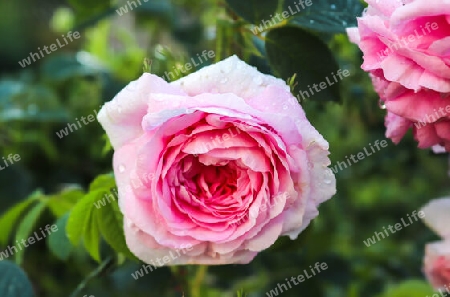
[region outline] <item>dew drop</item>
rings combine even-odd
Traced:
[[[287,105],[283,105],[283,110],[287,110],[288,108],[288,106]]]
[[[120,173],[123,173],[125,170],[125,166],[123,165],[119,165],[119,167],[118,168]]]
[[[326,184],[331,184],[332,181],[330,180],[332,179],[326,178],[324,180],[325,185]]]
[[[263,82],[262,78],[260,76],[256,76],[255,78],[254,76],[253,82],[258,85],[261,85]]]
[[[378,103],[378,104],[381,110],[382,109],[386,109],[386,105],[385,104],[383,100],[382,102],[381,98]]]

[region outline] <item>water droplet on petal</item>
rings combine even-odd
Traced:
[[[378,104],[381,110],[382,109],[386,109],[386,106],[383,100],[380,99],[378,103]]]
[[[288,106],[287,105],[283,105],[283,110],[287,110],[288,108]]]
[[[332,179],[326,178],[324,180],[325,185],[326,184],[331,184],[332,181],[330,180]]]
[[[255,78],[254,76],[253,82],[258,85],[261,85],[263,82],[262,78],[260,76],[256,76]]]
[[[118,168],[120,173],[123,173],[125,171],[126,167],[122,164],[121,165],[120,164]]]

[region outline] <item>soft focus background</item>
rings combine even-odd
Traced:
[[[131,10],[128,2],[90,1],[84,0],[0,1],[0,158],[19,153],[21,160],[0,171],[0,213],[32,196],[39,203],[53,201],[47,205],[36,207],[27,202],[16,210],[18,220],[3,217],[0,221],[0,252],[19,238],[26,238],[27,232],[52,223],[70,209],[80,190],[86,189],[96,176],[111,172],[111,153],[102,129],[96,120],[61,138],[55,134],[83,116],[94,115],[104,101],[108,101],[130,81],[142,75],[144,57],[152,61],[151,71],[161,76],[178,64],[182,65],[205,50],[214,50],[215,56],[199,68],[235,53],[265,73],[271,72],[263,53],[257,51],[259,39],[240,25],[241,20],[222,1],[204,0],[140,0],[141,4]],[[435,156],[427,150],[418,150],[410,132],[398,146],[387,140],[388,146],[336,174],[338,194],[321,206],[319,217],[294,241],[282,237],[268,250],[259,254],[251,264],[210,267],[203,280],[202,296],[237,296],[239,289],[250,297],[267,296],[270,290],[318,262],[327,262],[329,269],[284,292],[279,296],[426,296],[432,292],[421,271],[424,244],[437,238],[420,220],[369,247],[363,241],[417,210],[429,200],[448,193],[448,164],[446,156]],[[349,43],[345,34],[339,33],[325,36],[318,33],[332,50],[341,68],[350,70],[351,76],[341,81],[341,103],[306,100],[301,102],[311,122],[330,143],[332,166],[349,156],[370,148],[369,143],[384,140],[384,112],[366,74],[360,68],[362,58],[358,47]],[[30,279],[37,296],[51,297],[68,296],[99,265],[81,248],[60,247],[55,253],[52,243],[42,240],[26,249],[22,259],[8,258],[19,263]],[[127,260],[116,263],[88,282],[79,296],[188,296],[183,287],[184,279],[191,279],[196,267],[159,268],[136,281],[131,275],[143,264]],[[45,45],[49,46],[69,31],[78,31],[82,37],[23,68],[18,63]],[[0,290],[10,281],[7,274],[0,274]],[[301,56],[302,52],[293,47],[291,54]],[[109,252],[107,246],[102,246],[102,257]],[[306,42],[304,52],[313,51]],[[67,241],[63,234],[56,240]],[[247,47],[249,41],[257,46]],[[128,7],[126,14],[120,7]]]

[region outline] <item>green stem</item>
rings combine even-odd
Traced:
[[[202,283],[207,271],[208,267],[207,265],[200,265],[197,270],[196,274],[191,284],[191,293],[190,297],[201,297],[201,287]]]
[[[98,276],[110,268],[110,267],[114,262],[114,257],[110,257],[106,259],[94,270],[82,281],[72,293],[69,297],[77,297],[77,296],[86,286],[89,281]]]

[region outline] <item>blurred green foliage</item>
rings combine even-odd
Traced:
[[[280,59],[280,52],[264,46],[265,32],[255,37],[243,18],[258,22],[274,9],[271,4],[255,6],[259,11],[248,11],[243,1],[181,0],[142,1],[142,5],[120,16],[117,10],[128,2],[90,1],[81,0],[37,2],[21,0],[0,3],[4,16],[0,21],[1,56],[0,99],[0,157],[18,153],[22,160],[0,172],[0,211],[10,210],[0,221],[0,252],[17,239],[25,238],[37,227],[55,223],[62,230],[68,230],[68,236],[61,232],[14,256],[14,260],[27,272],[37,296],[68,296],[99,264],[89,256],[106,262],[81,292],[90,296],[184,296],[186,279],[196,273],[196,267],[161,268],[135,281],[131,276],[142,264],[134,260],[125,260],[123,241],[109,226],[120,225],[120,219],[114,216],[118,206],[113,204],[99,212],[81,207],[84,200],[98,200],[114,186],[110,175],[112,154],[99,124],[95,121],[61,138],[55,134],[83,116],[92,115],[130,81],[142,74],[142,62],[146,56],[152,61],[152,72],[161,76],[206,49],[216,51],[216,61],[234,53],[264,72],[280,75],[285,79],[293,74],[273,59],[270,68],[267,56]],[[424,244],[436,238],[420,221],[369,247],[362,242],[384,227],[395,223],[431,199],[449,193],[446,156],[435,156],[426,150],[418,150],[410,133],[398,146],[389,142],[388,147],[337,173],[338,193],[320,207],[320,216],[294,241],[284,237],[248,265],[230,265],[210,267],[202,285],[202,296],[237,296],[265,296],[268,291],[317,262],[326,262],[329,268],[313,278],[289,289],[281,296],[377,296],[381,297],[424,296],[432,292],[422,276],[421,267]],[[306,30],[309,40],[326,43],[331,49],[321,63],[334,63],[332,53],[340,69],[348,69],[351,75],[341,81],[340,94],[343,104],[318,102],[312,98],[301,102],[311,122],[330,144],[332,166],[376,141],[385,139],[383,120],[385,113],[379,106],[368,76],[360,68],[362,61],[360,51],[341,33],[363,7],[355,1],[341,0],[326,6],[315,6],[289,20],[292,26]],[[69,29],[79,31],[83,38],[23,69],[17,63],[39,47],[52,42]],[[297,55],[312,50],[306,39],[301,41],[291,37]],[[5,265],[20,279],[24,273],[11,263],[2,260],[0,265]],[[300,80],[319,60],[297,73]],[[83,237],[85,248],[72,247]],[[98,175],[108,180],[96,185],[95,179]],[[0,293],[7,279],[0,277]],[[277,6],[285,7],[293,1],[287,1]],[[289,52],[287,43],[279,50]],[[96,216],[107,218],[99,221]]]

